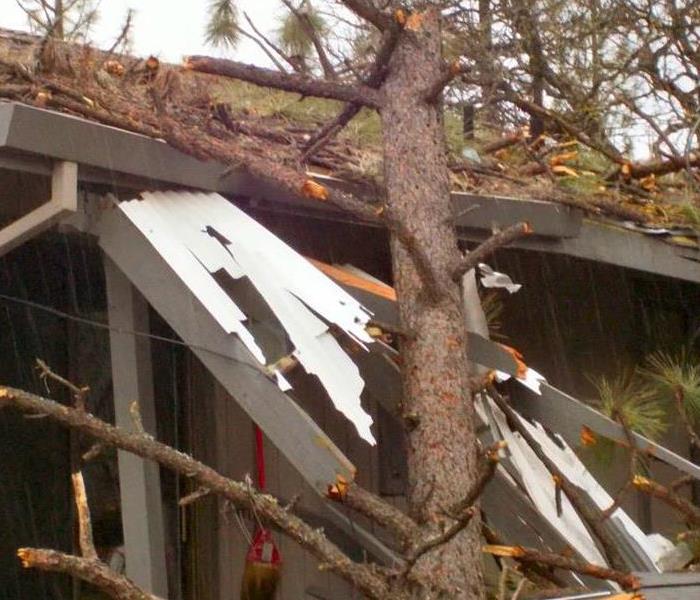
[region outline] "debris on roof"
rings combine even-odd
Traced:
[[[178,149],[204,159],[225,155],[230,163],[259,161],[268,168],[299,170],[299,149],[337,110],[337,103],[257,88],[244,83],[220,79],[158,62],[152,57],[146,60],[106,54],[88,46],[63,47],[64,63],[36,70],[36,54],[39,37],[0,29],[0,97],[69,114],[172,142]],[[579,208],[592,217],[607,218],[660,236],[659,228],[675,232],[665,236],[674,244],[679,233],[696,246],[700,215],[697,193],[671,175],[640,182],[608,180],[608,168],[576,141],[545,138],[528,142],[526,136],[505,132],[502,139],[475,141],[475,148],[464,152],[464,139],[453,140],[452,182],[454,190],[549,201]],[[372,127],[354,124],[309,159],[306,168],[364,186],[371,194],[381,182],[381,156],[376,116],[363,112],[357,119],[371,121]],[[174,126],[198,143],[177,145],[171,133]],[[445,119],[448,125],[458,117],[448,112]]]

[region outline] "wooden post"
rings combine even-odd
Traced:
[[[104,261],[110,325],[123,331],[110,331],[110,342],[116,425],[132,431],[136,426],[131,409],[132,402],[137,401],[144,429],[155,436],[156,426],[150,347],[149,339],[135,336],[126,331],[148,331],[148,306],[145,300],[113,262],[105,256]],[[167,582],[162,505],[158,465],[120,450],[118,454],[118,463],[127,576],[145,590],[159,596],[167,597]]]

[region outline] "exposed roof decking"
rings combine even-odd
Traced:
[[[78,162],[81,180],[120,187],[145,189],[177,185],[222,193],[254,201],[259,208],[277,211],[287,211],[316,218],[354,220],[330,206],[298,197],[293,199],[270,183],[255,179],[245,173],[228,171],[225,166],[214,162],[202,162],[169,146],[165,142],[64,114],[9,102],[0,102],[0,166],[44,174],[51,168],[46,159]],[[528,220],[537,234],[515,243],[514,247],[563,254],[700,283],[700,249],[665,242],[666,237],[626,229],[622,225],[584,219],[578,209],[543,201],[481,196],[454,192],[453,197],[460,238],[475,241],[485,238],[493,227],[505,227],[521,220]],[[324,176],[325,185],[344,185],[340,180]]]

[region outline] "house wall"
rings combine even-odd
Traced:
[[[635,362],[660,343],[660,330],[670,340],[678,340],[697,327],[698,286],[687,285],[566,257],[505,250],[493,263],[525,286],[507,301],[503,328],[512,344],[524,352],[527,361],[562,389],[586,398],[592,390],[586,374],[610,373],[618,363]],[[0,512],[0,541],[0,599],[67,599],[68,583],[61,578],[20,571],[13,554],[16,546],[38,544],[69,550],[72,546],[70,490],[68,484],[68,434],[59,428],[41,420],[29,422],[12,412],[0,411],[0,497],[9,509]],[[154,341],[153,352],[160,439],[190,451],[225,474],[239,478],[254,471],[252,423],[194,359],[183,350]],[[31,365],[38,356],[75,381],[90,384],[95,412],[108,419],[112,418],[107,333],[0,300],[0,381],[42,393],[46,391]],[[162,471],[168,536],[168,569],[173,586],[170,598],[225,600],[238,597],[246,545],[240,526],[227,507],[209,497],[179,511],[174,501],[188,492],[187,482]],[[0,259],[0,291],[100,322],[106,321],[100,254],[91,239],[48,232]],[[258,211],[254,216],[302,253],[328,262],[351,263],[386,281],[391,281],[386,235],[377,229]],[[351,426],[337,413],[313,379],[293,374],[294,396],[358,468],[358,481],[369,488],[393,494],[392,501],[402,503],[400,477],[387,478],[384,459],[397,456],[401,435],[386,435],[391,422],[368,396],[366,405],[379,423],[380,447],[373,450],[355,436]],[[334,576],[318,570],[317,561],[287,539],[278,537],[285,565],[279,600],[313,597],[338,599],[353,598],[352,591]],[[113,456],[108,455],[86,470],[89,494],[95,501],[96,534],[106,544],[119,544],[120,527]],[[317,498],[278,452],[266,444],[269,491],[287,500],[300,495],[296,509],[322,526]],[[677,526],[677,517],[656,504],[631,498],[625,505],[636,517],[669,535]],[[626,461],[618,457],[611,468],[599,468],[599,474],[613,491],[626,473]],[[675,449],[687,454],[687,442],[678,428],[665,440]],[[168,337],[174,334],[153,314],[152,330]],[[666,482],[676,474],[655,464],[653,474]],[[28,198],[39,197],[43,184],[39,180]],[[17,211],[10,207],[3,218],[8,219]],[[341,536],[351,550],[357,546]],[[353,516],[371,530],[373,525]]]
[[[246,514],[239,522],[232,508],[217,498],[204,498],[184,509],[187,563],[185,597],[192,600],[238,600],[248,544],[243,529],[251,535],[255,528],[255,520]],[[214,381],[196,359],[188,360],[187,379],[189,449],[194,455],[227,476],[240,480],[249,475],[256,477],[253,423],[219,384]],[[376,489],[378,480],[377,451],[357,437],[351,424],[333,408],[315,383],[307,376],[296,374],[289,377],[294,389],[294,396],[301,405],[358,468],[357,481],[371,489]],[[285,536],[276,534],[275,539],[283,559],[282,576],[276,600],[297,600],[305,598],[320,598],[328,600],[342,600],[356,597],[346,583],[325,571],[319,570],[317,560]],[[280,452],[266,440],[264,448],[267,491],[285,503],[294,500],[295,512],[333,535],[333,526],[323,520],[323,512],[317,495],[302,479]],[[352,516],[355,522],[373,530],[372,525],[360,517]],[[369,412],[376,412],[372,402],[368,402]],[[362,558],[355,552],[355,559]]]

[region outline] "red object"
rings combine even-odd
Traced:
[[[241,600],[270,600],[274,598],[281,574],[281,556],[269,530],[259,526],[255,532],[247,553],[241,588]],[[258,483],[258,488],[263,492],[266,484],[263,436],[261,429],[255,424],[255,453]]]
[[[281,557],[269,530],[263,528],[256,530],[247,554],[241,589],[241,600],[272,600],[275,595],[281,574]]]
[[[254,535],[246,557],[246,562],[251,563],[261,563],[274,565],[278,566],[281,565],[281,557],[278,549],[275,544],[270,531],[266,529],[257,529]]]

